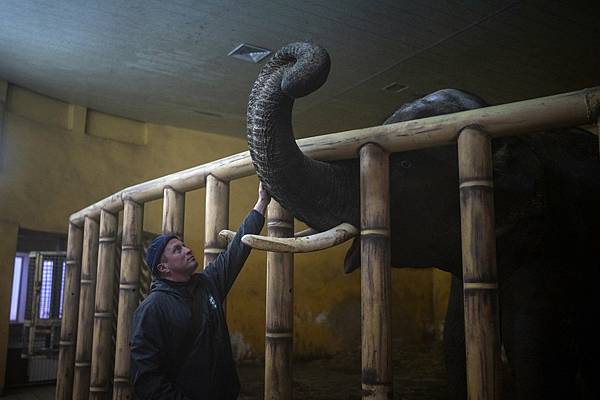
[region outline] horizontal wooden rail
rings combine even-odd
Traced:
[[[376,143],[388,152],[399,152],[455,143],[461,130],[468,126],[476,126],[491,137],[516,135],[554,128],[595,124],[600,116],[600,86],[567,93],[428,118],[330,134],[298,140],[299,147],[309,157],[320,160],[338,160],[358,157],[359,148],[369,142]],[[225,182],[251,175],[255,172],[248,152],[247,151],[126,188],[70,216],[70,222],[81,227],[85,217],[98,218],[101,209],[114,213],[122,209],[124,199],[130,199],[139,204],[162,198],[164,187],[170,187],[179,192],[183,193],[204,187],[206,176],[210,174]]]

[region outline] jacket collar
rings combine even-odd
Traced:
[[[152,281],[150,289],[150,293],[155,292],[164,292],[172,294],[179,297],[189,297],[193,292],[199,281],[198,276],[200,274],[194,274],[189,281],[185,282],[176,282],[164,279],[157,278]]]

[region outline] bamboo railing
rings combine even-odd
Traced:
[[[115,349],[114,382],[113,399],[134,399],[133,392],[129,380],[130,359],[129,352],[129,343],[133,314],[139,302],[139,285],[140,267],[142,263],[142,242],[143,206],[127,198],[124,202],[123,223],[123,231],[121,265],[119,291],[116,344]]]
[[[217,258],[218,254],[225,250],[227,244],[225,240],[219,237],[219,232],[224,229],[228,229],[229,219],[229,183],[221,181],[212,175],[208,175],[206,179],[205,222],[204,267]]]
[[[115,264],[118,220],[116,215],[102,210],[100,217],[100,230],[98,264],[93,335],[93,348],[91,368],[91,379],[89,389],[91,400],[111,398],[110,389],[113,375],[114,347],[112,340],[113,324],[114,320],[113,299],[115,282]]]
[[[369,143],[361,147],[359,154],[360,159],[361,215],[361,277],[362,375],[362,387],[363,399],[392,399],[392,368],[391,303],[390,224],[389,165],[389,154],[377,144]]]
[[[389,188],[384,184],[389,153],[425,148],[458,142],[462,233],[464,266],[465,324],[469,394],[472,399],[493,399],[497,397],[498,326],[493,215],[493,193],[490,185],[491,167],[490,138],[522,134],[545,129],[600,123],[600,87],[563,94],[434,117],[298,140],[298,145],[307,156],[323,161],[361,157],[361,225],[362,245],[363,396],[370,399],[382,399],[391,397],[391,341],[389,299]],[[254,174],[249,152],[245,152],[126,188],[70,216],[69,235],[67,247],[67,266],[57,381],[56,398],[63,400],[85,397],[84,379],[76,378],[74,387],[75,349],[88,349],[88,339],[81,336],[90,331],[90,318],[81,318],[78,325],[78,309],[89,308],[90,292],[83,289],[81,275],[90,272],[88,264],[82,272],[82,253],[85,238],[93,237],[93,225],[85,221],[100,221],[99,251],[93,334],[90,396],[119,400],[134,398],[129,382],[129,353],[128,344],[132,315],[138,303],[140,267],[143,255],[141,246],[144,203],[163,197],[163,231],[179,235],[183,233],[184,200],[186,192],[207,187],[205,263],[211,260],[225,244],[215,235],[228,224],[229,181]],[[292,289],[291,261],[279,255],[270,255],[269,284],[267,304],[271,304],[266,332],[266,398],[291,398],[291,297],[284,297],[282,288]],[[103,322],[104,316],[112,315],[110,273],[111,241],[116,235],[116,214],[124,210],[116,342],[115,354],[107,340],[108,324]],[[268,229],[273,236],[290,236],[291,229],[276,228],[274,224]],[[270,219],[284,219],[285,212],[272,205]],[[78,351],[78,364],[87,362],[86,353]],[[114,382],[109,382],[114,370]]]
[[[499,354],[500,347],[497,291],[498,287],[497,282],[493,193],[493,164],[490,138],[477,129],[465,128],[460,134],[458,140],[458,158],[462,243],[466,350],[468,399],[498,399],[498,386],[499,382],[497,374],[500,359]]]
[[[265,345],[265,359],[271,362],[265,362],[265,400],[292,399],[292,359],[293,337],[293,253],[269,252],[267,256],[266,295],[266,322]],[[293,215],[286,210],[276,201],[272,200],[268,207],[268,213],[267,228],[270,237],[292,237],[294,225]]]
[[[61,323],[61,332],[59,344],[59,356],[57,376],[56,399],[71,399],[73,391],[73,380],[75,356],[76,331],[78,324],[78,310],[80,287],[81,261],[83,242],[83,229],[75,224],[70,222],[68,232],[65,280],[63,302],[63,313]]]
[[[77,337],[81,339],[76,342],[76,355],[73,394],[73,398],[79,400],[87,400],[89,396],[91,360],[92,356],[92,343],[94,310],[94,302],[96,286],[96,273],[98,261],[98,250],[99,226],[98,222],[86,216],[84,226],[83,246],[80,287],[80,295]]]

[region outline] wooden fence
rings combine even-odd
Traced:
[[[552,128],[597,124],[600,112],[600,87],[579,91],[452,114],[298,140],[299,147],[307,156],[321,160],[337,160],[359,157],[361,169],[361,250],[363,266],[361,271],[363,399],[390,399],[392,391],[390,285],[389,191],[388,170],[390,153],[458,143],[461,208],[468,390],[470,399],[496,399],[498,385],[496,365],[499,355],[497,292],[493,210],[491,138],[522,134]],[[129,379],[129,337],[133,313],[139,301],[142,246],[143,204],[163,197],[163,232],[183,235],[185,192],[206,187],[206,222],[205,263],[209,262],[226,246],[217,233],[228,226],[229,182],[255,173],[248,151],[124,189],[70,216],[56,399],[62,400],[96,398],[121,400],[134,398]],[[265,392],[265,399],[291,399],[291,383],[293,286],[293,254],[270,253],[268,257]],[[293,217],[275,202],[269,208],[268,231],[272,237],[292,237]],[[115,316],[113,299],[118,215],[123,210],[123,217],[115,345],[111,344]]]

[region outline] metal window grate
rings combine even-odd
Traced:
[[[52,287],[53,285],[53,272],[54,264],[52,260],[44,260],[42,266],[42,271],[40,291],[39,319],[49,319],[51,314]]]
[[[58,351],[58,345],[60,334],[60,319],[62,312],[62,305],[65,275],[66,252],[33,252],[29,254],[28,289],[23,336],[23,358],[56,358]]]
[[[62,264],[61,281],[60,290],[59,303],[59,307],[58,318],[62,318],[63,309],[64,295],[64,290],[66,266],[66,261],[63,261]]]

